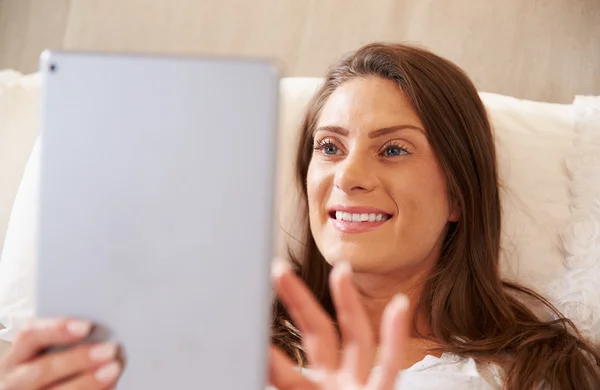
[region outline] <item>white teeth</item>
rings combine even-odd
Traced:
[[[387,215],[383,214],[367,213],[351,213],[339,211],[335,211],[335,220],[341,220],[349,222],[375,222],[384,221],[388,219]]]

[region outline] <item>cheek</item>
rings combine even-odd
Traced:
[[[449,204],[447,194],[447,189],[444,177],[440,170],[435,167],[421,168],[423,169],[414,169],[414,174],[409,177],[404,177],[402,181],[398,180],[393,192],[393,196],[397,202],[400,214],[404,216],[413,223],[417,220],[416,226],[423,228],[436,226],[441,223],[445,224],[448,220],[449,214]]]

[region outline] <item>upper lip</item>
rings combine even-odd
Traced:
[[[354,213],[359,214],[367,213],[368,214],[382,214],[392,216],[392,214],[378,208],[366,206],[348,206],[336,205],[329,208],[329,213],[334,213],[338,211],[354,214]]]

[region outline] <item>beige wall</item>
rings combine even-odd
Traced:
[[[321,76],[329,63],[342,53],[370,41],[377,40],[418,42],[453,60],[466,69],[481,90],[540,100],[570,102],[575,94],[600,94],[600,0],[428,0],[82,0],[0,0],[0,68],[12,67],[27,72],[36,70],[38,53],[45,47],[98,50],[266,56],[280,58],[288,76]]]
[[[66,29],[69,6],[69,0],[0,0],[0,69],[10,68],[28,73],[37,70],[40,51],[47,47],[62,48]]]

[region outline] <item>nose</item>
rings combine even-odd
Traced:
[[[377,185],[376,173],[367,158],[365,158],[355,153],[347,156],[343,161],[339,163],[335,177],[335,186],[347,194],[362,192],[369,192],[375,189]]]

